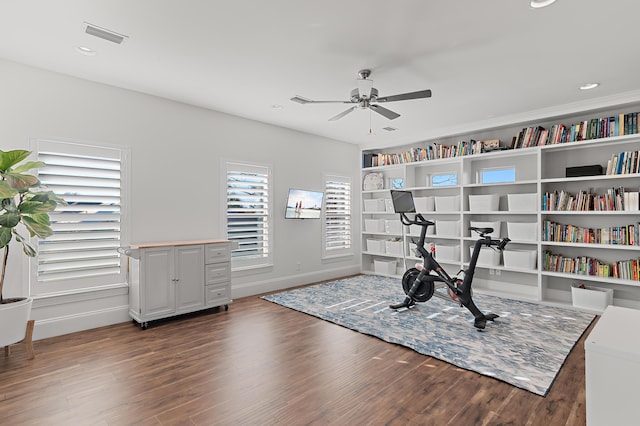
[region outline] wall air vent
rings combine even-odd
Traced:
[[[121,44],[125,42],[128,38],[128,36],[120,34],[116,32],[91,24],[87,22],[83,22],[83,31],[87,34],[109,41],[117,44]]]

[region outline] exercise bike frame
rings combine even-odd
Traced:
[[[398,304],[390,305],[391,309],[410,308],[418,301],[427,301],[416,299],[416,294],[423,283],[431,283],[435,290],[435,282],[441,282],[448,287],[448,291],[451,296],[451,300],[458,302],[469,310],[474,316],[474,327],[484,330],[487,320],[493,320],[499,316],[494,314],[484,315],[472,300],[472,283],[477,260],[482,246],[493,247],[502,250],[510,240],[506,238],[502,239],[493,239],[486,234],[493,232],[493,228],[478,228],[470,227],[469,229],[479,233],[480,237],[476,240],[467,271],[463,269],[464,277],[461,281],[458,277],[451,277],[436,260],[431,253],[424,247],[426,234],[428,227],[435,225],[434,222],[426,220],[420,213],[416,213],[414,219],[410,219],[405,213],[400,213],[401,223],[406,226],[417,225],[422,227],[419,239],[416,244],[416,248],[423,260],[423,266],[410,288],[404,301]],[[446,297],[436,293],[432,293],[439,297]],[[431,271],[435,272],[437,276],[432,275]]]

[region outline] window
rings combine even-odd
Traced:
[[[352,254],[351,205],[351,179],[346,177],[326,175],[324,180],[325,182],[325,206],[323,226],[323,257],[331,257]]]
[[[234,269],[238,269],[272,265],[272,255],[270,246],[271,238],[270,232],[272,228],[271,207],[271,192],[270,188],[271,170],[268,166],[226,162],[224,166],[226,187],[224,191],[226,211],[224,216],[226,220],[226,234],[228,239],[238,243],[238,248],[232,252],[232,264]]]
[[[92,288],[125,283],[126,261],[116,250],[123,244],[123,210],[125,206],[124,185],[127,176],[128,152],[124,149],[48,140],[37,140],[35,150],[38,160],[47,164],[37,173],[41,183],[64,199],[68,204],[59,206],[50,216],[53,235],[37,242],[38,254],[31,264],[32,294],[43,294]]]
[[[457,186],[457,173],[441,173],[439,174],[433,174],[431,177],[431,185],[435,187],[444,186]]]
[[[510,167],[506,168],[499,168],[485,169],[481,170],[481,183],[485,184],[496,183],[510,183],[515,182],[516,178],[516,174],[515,167]]]

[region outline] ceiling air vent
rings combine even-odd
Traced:
[[[389,127],[384,127],[383,130],[390,131],[395,131],[398,129],[393,127],[387,126]]]
[[[110,30],[96,26],[87,22],[83,22],[83,29],[85,33],[94,36],[117,44],[121,44],[127,40],[128,36],[120,34]]]

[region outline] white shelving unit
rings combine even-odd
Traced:
[[[640,174],[592,176],[565,178],[566,167],[599,164],[605,169],[610,156],[623,151],[638,151],[640,147],[640,134],[592,140],[488,153],[388,166],[362,168],[362,179],[369,173],[381,173],[384,178],[384,189],[362,192],[363,205],[376,203],[368,200],[384,199],[388,210],[374,212],[363,209],[362,273],[390,275],[400,278],[404,270],[420,260],[414,256],[412,238],[417,240],[419,229],[415,227],[394,232],[385,232],[388,226],[374,233],[367,226],[370,220],[399,221],[390,204],[391,179],[404,179],[405,190],[411,190],[415,199],[426,197],[459,197],[459,207],[455,209],[419,211],[426,218],[440,224],[444,221],[458,222],[457,232],[444,234],[436,226],[435,233],[427,235],[427,243],[436,245],[436,258],[452,274],[467,266],[475,238],[468,231],[471,222],[500,223],[499,237],[511,237],[509,259],[535,256],[535,263],[506,264],[501,257],[498,264],[483,264],[479,259],[474,276],[474,291],[559,306],[572,306],[571,286],[580,283],[614,290],[614,305],[640,309],[640,281],[545,271],[543,267],[544,252],[549,251],[571,257],[587,256],[607,262],[640,258],[640,246],[543,241],[541,229],[546,220],[590,228],[610,226],[622,226],[640,222],[638,211],[542,211],[542,198],[545,193],[562,190],[574,193],[585,190],[601,194],[609,188],[620,186],[638,191],[640,184]],[[507,183],[482,183],[482,171],[515,168],[515,181]],[[402,239],[402,251],[391,253],[367,250],[367,240],[377,240],[369,246],[381,245],[376,241]],[[499,198],[498,207],[485,210],[470,209],[469,198],[476,196],[489,200],[492,195]],[[458,180],[450,186],[433,186],[433,175],[455,174]],[[512,194],[532,194],[524,197],[534,198],[533,206],[507,202]],[[396,262],[395,274],[375,267],[386,266],[387,262]],[[513,236],[519,228],[530,232]],[[453,256],[447,259],[442,253]],[[589,117],[607,116],[594,114]]]

